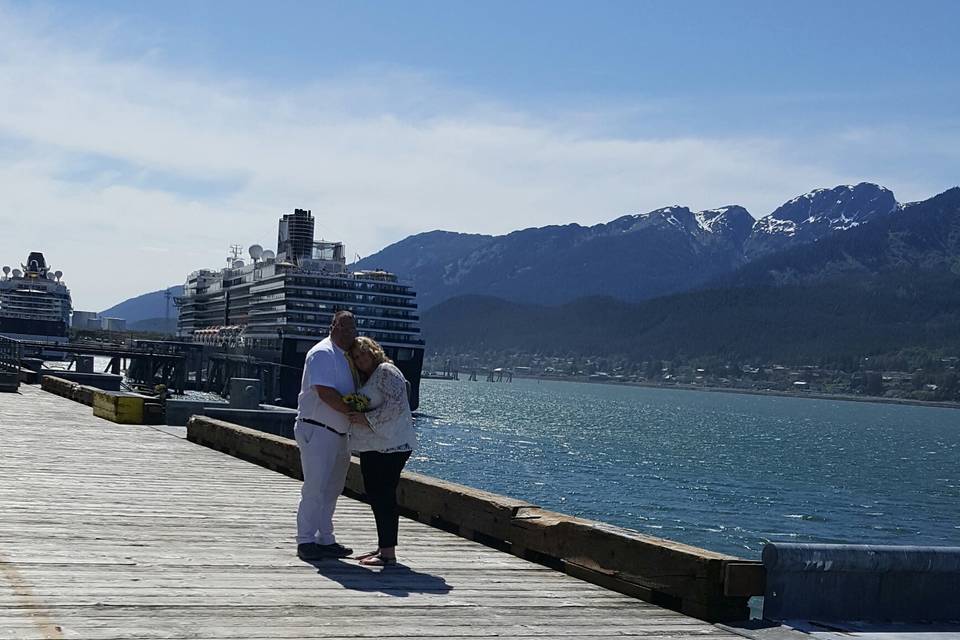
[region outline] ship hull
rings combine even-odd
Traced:
[[[261,380],[263,397],[266,402],[282,406],[296,407],[302,382],[303,368],[307,353],[322,337],[284,337],[278,348],[272,349],[242,347],[202,346],[205,376],[198,388],[223,394],[228,391],[230,378],[257,378]],[[385,352],[401,371],[409,383],[409,398],[411,409],[416,409],[419,405],[420,384],[423,362],[423,348],[383,344]]]
[[[61,321],[6,317],[0,315],[0,335],[21,341],[46,342],[59,344],[68,342],[68,332],[66,323]]]

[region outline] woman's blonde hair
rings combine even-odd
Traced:
[[[374,340],[366,336],[362,336],[356,338],[352,346],[351,351],[355,349],[366,353],[370,355],[375,365],[378,366],[384,363],[392,363],[392,361],[387,355],[382,347]]]

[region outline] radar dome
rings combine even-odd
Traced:
[[[232,264],[233,269],[234,268],[240,268],[244,266],[244,261],[242,260],[234,260]]]
[[[262,258],[265,260],[270,260],[275,259],[275,252],[271,250],[265,250],[262,254]]]
[[[6,275],[10,273],[11,269],[9,266],[4,266],[2,269],[3,273]]]
[[[260,259],[264,251],[262,246],[258,244],[255,244],[249,247],[249,254],[251,258],[255,261]]]
[[[18,278],[22,277],[22,271],[19,269],[13,269],[12,274],[13,272],[13,277]]]
[[[60,270],[56,270],[54,274],[57,280],[59,280],[62,278],[63,274],[64,273]]]

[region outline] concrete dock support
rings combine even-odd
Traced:
[[[762,555],[767,575],[763,617],[774,620],[799,619],[829,621],[855,620],[883,622],[958,621],[960,615],[960,547],[882,546],[768,543]]]

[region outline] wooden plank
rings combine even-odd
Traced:
[[[0,638],[38,639],[77,637],[103,640],[126,638],[484,638],[488,637],[571,638],[645,637],[672,640],[704,637],[731,640],[736,637],[718,627],[651,605],[415,522],[402,519],[400,556],[406,566],[373,571],[349,561],[328,561],[312,567],[294,557],[294,516],[300,488],[296,481],[148,427],[119,425],[94,417],[80,404],[24,386],[20,396],[5,396],[0,403],[0,531]],[[342,497],[335,520],[340,540],[360,551],[369,548],[376,534],[369,506]]]
[[[399,627],[380,621],[375,624],[358,625],[349,630],[352,638],[382,638],[387,628],[392,637],[409,638],[415,637],[444,638],[482,638],[489,637],[530,638],[556,637],[568,639],[585,637],[579,630],[562,629],[554,625],[508,625],[499,627],[496,632],[476,625],[430,629],[415,626]],[[262,638],[302,638],[331,639],[344,637],[344,628],[328,629],[307,626],[291,627],[258,627],[238,628],[231,626],[215,626],[192,629],[187,624],[175,629],[176,637],[187,638],[247,639]],[[90,640],[98,640],[171,638],[169,634],[144,626],[106,627],[91,628],[86,625],[74,628],[65,625],[62,632]],[[670,630],[659,632],[624,627],[617,629],[616,637],[644,637],[668,639],[687,637]],[[27,628],[23,628],[13,638],[45,638],[40,634]],[[691,635],[695,637],[719,638],[725,636],[703,633]]]

